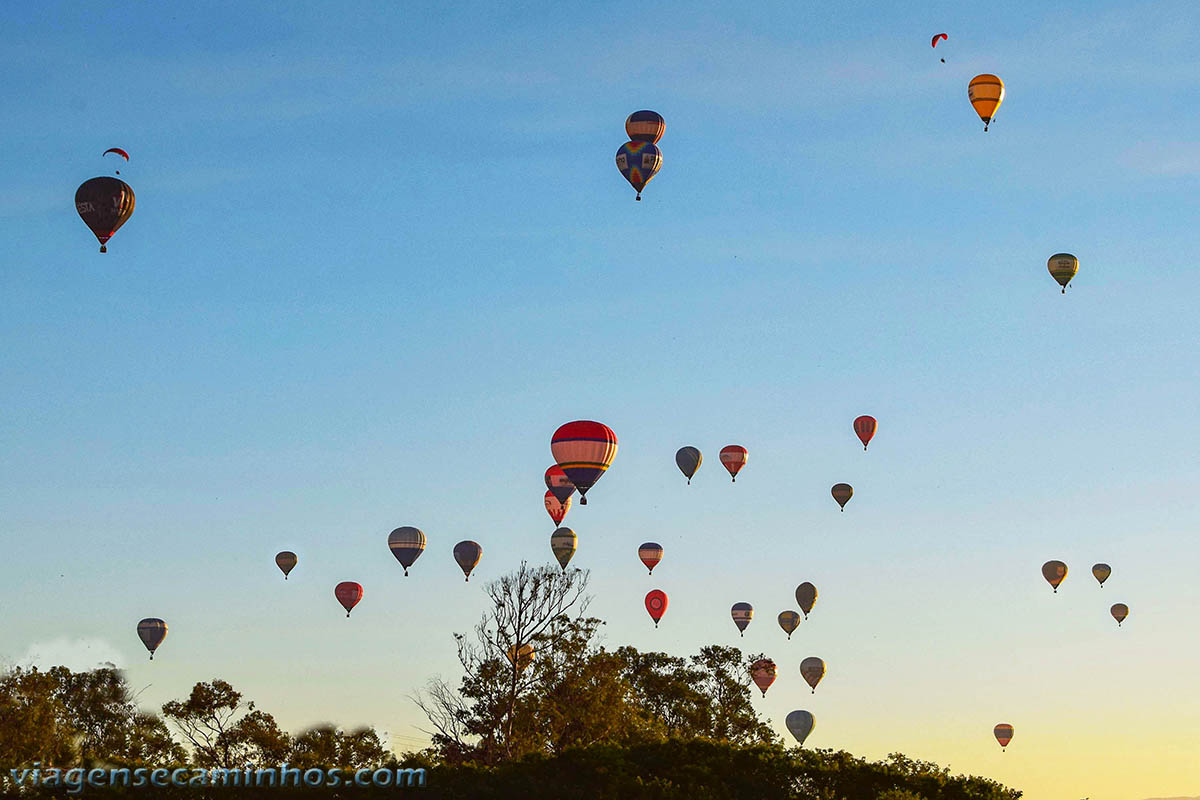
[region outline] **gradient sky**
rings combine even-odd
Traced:
[[[781,733],[786,712],[805,707],[818,718],[810,744],[877,758],[897,750],[1024,789],[1027,798],[1111,800],[1200,793],[1196,561],[1200,560],[1196,405],[1200,147],[1192,104],[1200,23],[1194,2],[1044,2],[794,3],[359,3],[350,15],[313,2],[163,5],[24,4],[8,9],[0,65],[7,85],[0,255],[0,533],[4,546],[0,657],[9,662],[115,659],[151,709],[216,676],[230,681],[293,731],[319,721],[378,726],[400,750],[426,742],[411,696],[434,674],[457,679],[452,631],[467,632],[484,610],[481,585],[521,563],[550,561],[542,482],[552,430],[569,419],[601,419],[621,437],[615,466],[571,515],[607,642],[686,655],[714,641],[772,655],[782,674],[758,707]],[[116,167],[99,156],[109,146],[127,148],[138,210],[103,255],[71,206],[76,185]],[[639,204],[612,164],[627,114],[643,107],[665,115],[664,166]],[[967,101],[966,84],[978,72],[1000,74],[1008,96],[987,135]],[[389,530],[406,523],[425,530],[430,547],[406,579],[385,546]],[[773,619],[805,579],[821,591],[815,613],[788,642]],[[133,630],[142,616],[164,617],[171,633],[151,665]],[[1044,267],[1055,251],[1076,253],[1082,269],[1065,298]],[[480,541],[485,556],[468,585],[450,556],[455,541]],[[680,445],[700,446],[707,460],[690,488],[672,464]],[[747,446],[751,459],[734,486],[716,461],[721,445]],[[348,621],[332,595],[338,580],[363,582],[366,597]],[[813,696],[797,672],[805,655],[823,656],[829,673]],[[656,631],[641,604],[649,588],[667,590],[671,607]],[[1072,572],[1056,596],[1038,574],[1046,559],[1064,559]],[[667,555],[650,578],[635,557],[641,541],[661,541]],[[850,429],[862,412],[881,420],[868,454]],[[740,640],[728,607],[744,599],[758,615]],[[271,558],[286,547],[301,561],[285,584]],[[839,480],[857,489],[843,515],[828,493]],[[997,721],[1017,729],[1004,755],[990,734]],[[1114,567],[1103,590],[1087,572],[1096,560]],[[1132,608],[1121,630],[1107,612],[1119,600]]]

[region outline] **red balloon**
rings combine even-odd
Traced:
[[[649,614],[654,621],[656,627],[667,609],[668,601],[666,593],[661,590],[651,590],[646,596],[645,601],[645,606]]]
[[[875,434],[877,426],[877,420],[870,416],[864,415],[856,418],[853,424],[854,430],[866,450],[869,442]]]
[[[547,487],[561,503],[566,503],[576,490],[575,486],[566,475],[562,468],[555,464],[548,468],[545,473],[544,479]]]
[[[560,426],[552,436],[551,446],[553,458],[581,495],[581,505],[587,504],[586,493],[607,470],[615,457],[618,445],[615,433],[606,425],[592,421],[573,421]]]
[[[721,462],[730,474],[733,481],[736,481],[736,476],[746,463],[748,459],[748,451],[743,447],[739,445],[729,445],[721,449],[719,456]]]
[[[352,582],[341,582],[335,588],[335,597],[346,610],[349,618],[351,610],[359,603],[363,595],[363,588],[360,583]]]
[[[565,502],[560,502],[552,491],[547,491],[544,496],[544,502],[546,510],[554,522],[556,526],[561,525],[566,514],[570,509],[572,502],[569,496]]]

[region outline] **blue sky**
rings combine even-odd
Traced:
[[[527,560],[548,561],[551,524],[540,504],[551,432],[567,419],[598,418],[617,430],[622,449],[588,506],[570,512],[609,642],[686,654],[714,641],[768,652],[783,672],[759,707],[777,724],[795,707],[817,715],[813,744],[879,757],[895,749],[1012,783],[1034,800],[1073,790],[1097,800],[1195,792],[1200,776],[1184,749],[1200,717],[1194,694],[1197,500],[1195,202],[1200,152],[1186,90],[1199,72],[1195,7],[1190,3],[929,3],[881,11],[872,4],[554,4],[360,4],[352,15],[313,3],[82,8],[74,3],[26,5],[9,14],[0,66],[10,87],[0,253],[0,528],[7,554],[0,657],[86,644],[120,654],[150,707],[220,675],[295,729],[319,720],[373,724],[412,745],[422,720],[408,699],[432,674],[456,675],[451,631],[467,631],[482,611],[480,584]],[[99,153],[123,146],[138,209],[103,257],[70,205],[77,184],[114,168]],[[665,115],[664,165],[639,204],[612,164],[627,114],[643,107]],[[1009,94],[986,135],[966,99],[966,81],[980,71],[1000,74]],[[386,549],[387,532],[406,523],[424,528],[431,544],[406,581]],[[803,579],[819,585],[818,610],[788,643],[773,621]],[[151,666],[133,631],[142,616],[163,616],[172,632]],[[1044,267],[1057,251],[1079,255],[1082,269],[1064,298]],[[464,585],[450,549],[467,537],[485,548],[476,577]],[[707,461],[688,488],[671,460],[680,445],[700,446]],[[348,622],[331,594],[338,580],[362,581],[367,595]],[[719,447],[736,441],[751,454],[736,486],[719,470]],[[830,672],[814,697],[797,675],[803,656],[823,656]],[[641,605],[649,588],[667,590],[671,608],[656,632]],[[1047,558],[1066,560],[1072,573],[1056,597],[1037,573]],[[880,433],[865,455],[850,428],[861,412],[880,419]],[[667,549],[652,579],[635,557],[646,539]],[[745,599],[758,615],[740,640],[727,608]],[[270,559],[286,547],[301,559],[286,585]],[[1001,720],[1017,728],[1003,759],[989,732]],[[827,493],[840,480],[857,490],[843,515]],[[1095,560],[1115,569],[1103,591],[1086,573]],[[1119,632],[1106,609],[1119,599],[1132,609]]]

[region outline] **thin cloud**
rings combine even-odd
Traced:
[[[74,671],[86,671],[105,665],[120,666],[125,660],[123,654],[110,644],[102,639],[85,638],[74,639],[62,638],[31,644],[24,654],[16,660],[15,665],[23,667],[36,667],[46,669],[56,666],[64,666]]]

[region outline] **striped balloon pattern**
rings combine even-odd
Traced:
[[[414,527],[404,526],[393,530],[388,536],[388,546],[393,555],[403,566],[405,576],[408,576],[408,570],[424,551],[426,546],[426,537],[422,531]]]
[[[750,623],[753,616],[753,608],[751,604],[744,602],[738,602],[733,605],[731,609],[731,616],[741,635],[744,636],[744,632]]]
[[[553,533],[550,540],[552,552],[564,573],[577,548],[577,536],[571,528],[565,527],[559,527]]]
[[[161,644],[167,634],[167,625],[161,618],[144,618],[137,624],[137,634],[150,654],[150,660],[153,660],[155,651]]]
[[[777,666],[772,660],[764,658],[757,660],[750,665],[750,674],[753,681],[760,690],[764,698],[768,688],[773,684],[777,676]]]
[[[977,114],[984,123],[986,132],[1004,98],[1005,92],[1003,81],[997,75],[987,74],[980,74],[971,79],[968,88],[968,97]]]
[[[865,450],[867,450],[868,445],[875,434],[877,427],[877,422],[875,418],[867,415],[857,417],[854,421],[853,427],[856,434],[863,444]]]
[[[787,610],[782,612],[778,616],[778,623],[782,629],[786,632],[789,640],[792,634],[799,626],[801,619],[801,615],[795,611]]]
[[[653,542],[642,543],[638,550],[638,557],[649,570],[648,574],[652,574],[654,567],[661,561],[664,552],[662,546]]]
[[[625,123],[625,129],[630,141],[647,142],[653,144],[657,143],[662,137],[665,131],[665,119],[656,112],[648,110],[641,110],[630,114]]]
[[[335,588],[335,597],[345,610],[347,618],[349,618],[351,610],[359,603],[363,596],[363,588],[361,584],[347,581],[338,583]]]
[[[463,571],[466,579],[468,582],[471,572],[480,561],[482,553],[482,547],[477,542],[466,540],[456,544],[453,550],[454,559]]]
[[[598,422],[581,420],[567,423],[557,429],[551,438],[551,451],[556,463],[564,472],[579,492],[581,505],[587,504],[586,494],[611,466],[617,452],[617,437],[610,427]]]
[[[291,572],[297,564],[298,560],[296,554],[290,551],[280,551],[275,558],[275,562],[284,575],[286,581]]]
[[[575,486],[560,467],[556,464],[547,469],[545,475],[545,482],[548,489],[561,503],[566,503],[576,490]]]
[[[1003,751],[1007,747],[1014,734],[1014,730],[1012,724],[1002,723],[994,726],[994,735],[996,739],[1001,746]]]
[[[1079,261],[1074,255],[1066,253],[1057,253],[1048,258],[1047,267],[1051,275],[1062,288],[1063,295],[1068,285],[1078,272]]]

